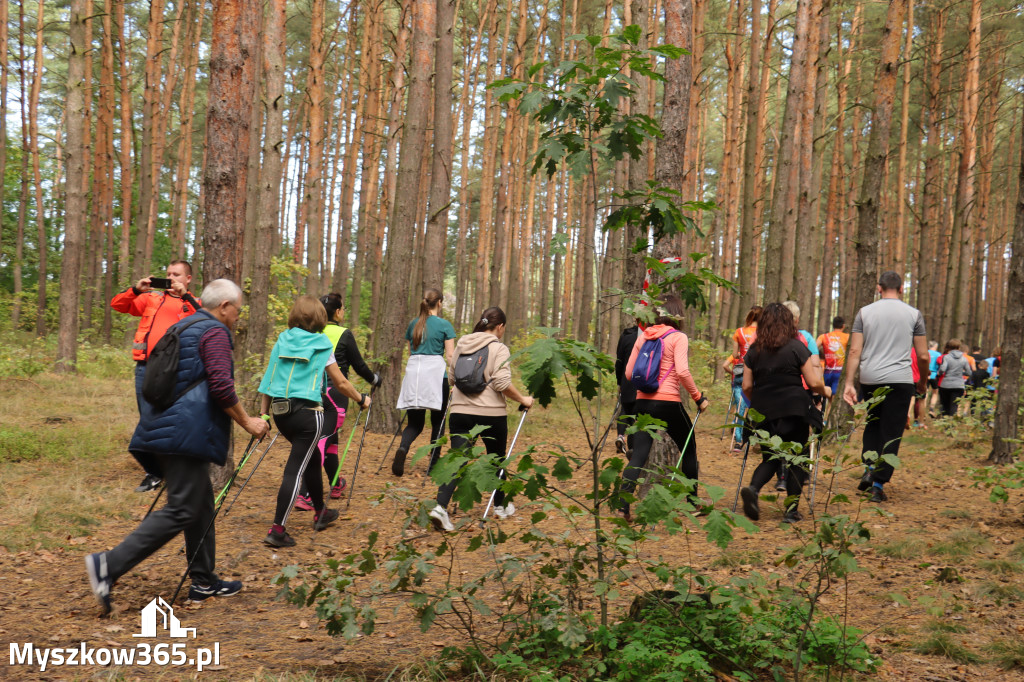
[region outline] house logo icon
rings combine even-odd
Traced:
[[[173,613],[173,609],[162,597],[156,597],[141,610],[141,632],[133,635],[133,637],[157,638],[158,625],[168,632],[169,636],[173,638],[179,638],[196,637],[196,628],[185,628],[181,627],[179,620]]]

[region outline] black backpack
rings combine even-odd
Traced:
[[[484,373],[488,360],[490,343],[471,354],[459,355],[455,362],[453,373],[454,384],[464,395],[476,395],[482,392],[490,382],[485,379]]]
[[[181,393],[175,394],[174,389],[176,384],[180,347],[180,334],[191,325],[206,318],[194,315],[193,314],[193,318],[182,324],[178,323],[172,325],[157,343],[148,358],[142,388],[142,394],[146,401],[159,411],[163,411],[170,407],[182,395],[199,383],[202,379],[186,387]]]

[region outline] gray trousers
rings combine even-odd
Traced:
[[[115,581],[174,538],[180,532],[184,531],[188,559],[195,557],[190,571],[194,583],[208,585],[217,579],[214,573],[215,551],[215,529],[211,527],[206,539],[202,540],[203,535],[214,516],[213,492],[209,476],[209,462],[192,457],[176,455],[156,455],[156,459],[164,475],[167,498],[166,505],[152,513],[129,535],[105,556],[111,580]],[[196,547],[202,542],[196,557]]]

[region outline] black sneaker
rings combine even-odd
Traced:
[[[794,507],[786,512],[782,520],[782,523],[796,523],[803,520],[802,514]]]
[[[96,553],[85,556],[85,562],[92,591],[103,609],[103,615],[109,614],[111,610],[111,603],[110,590],[112,586],[112,582],[109,577],[105,553]]]
[[[392,474],[399,477],[404,474],[404,465],[408,450],[403,447],[399,447],[395,455],[392,465]]]
[[[139,485],[134,491],[140,493],[151,491],[156,489],[163,483],[161,478],[152,474],[147,474]]]
[[[755,521],[759,520],[759,508],[758,493],[751,486],[741,488],[740,494],[743,502],[743,512],[750,519]]]
[[[313,526],[314,530],[318,531],[326,529],[330,523],[336,520],[339,516],[339,512],[334,509],[324,509],[319,516],[315,518]]]
[[[877,486],[873,486],[871,495],[870,502],[877,503],[887,501],[887,496],[882,488]]]
[[[857,487],[859,491],[865,491],[873,485],[872,473],[871,469],[866,469],[860,480]]]
[[[242,590],[243,584],[239,581],[226,581],[218,579],[208,586],[205,586],[193,583],[189,591],[188,598],[189,601],[202,601],[210,597],[224,597],[233,596]]]
[[[775,490],[779,492],[785,492],[787,489],[784,475],[777,478]]]
[[[619,435],[616,440],[616,452],[619,454],[625,454],[627,451],[627,438],[623,435]]]
[[[277,547],[292,547],[296,545],[296,541],[285,531],[275,532],[272,528],[264,539],[264,543],[270,546]]]

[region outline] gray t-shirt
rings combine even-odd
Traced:
[[[863,345],[860,364],[860,380],[862,384],[913,384],[912,358],[913,354],[913,336],[926,336],[925,325],[920,311],[898,299],[883,298],[859,310],[853,324],[852,333],[863,333]]]

